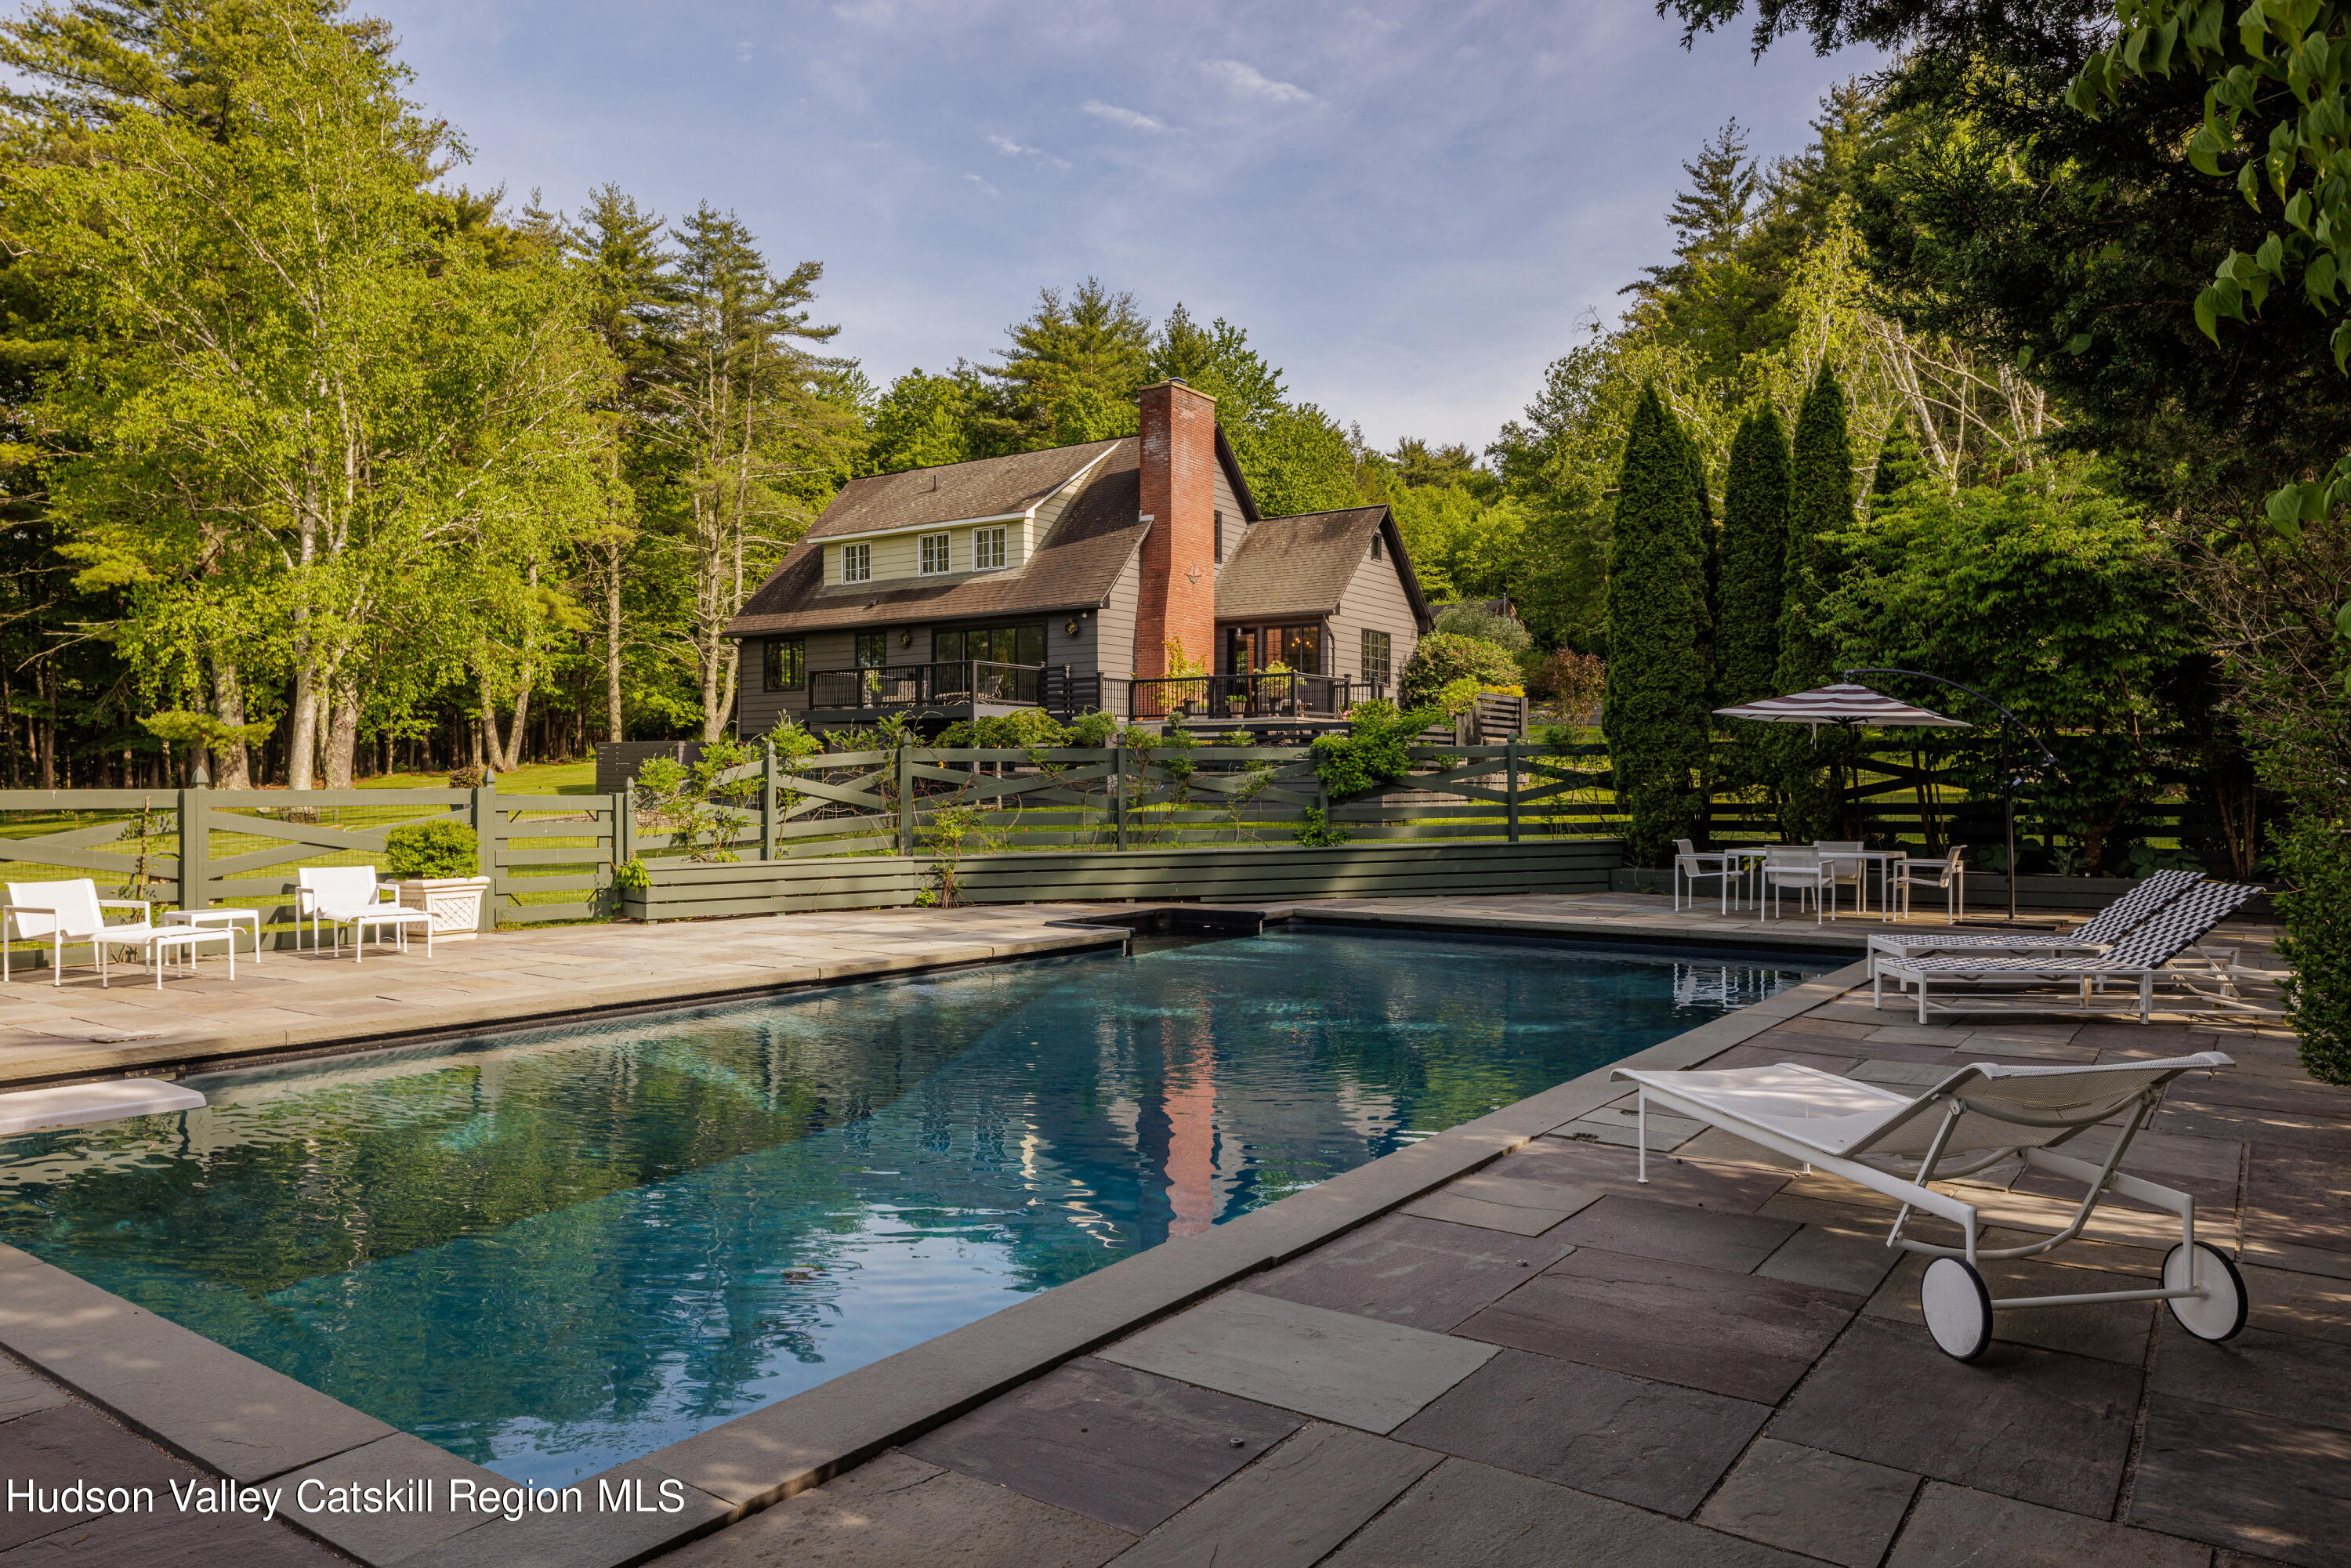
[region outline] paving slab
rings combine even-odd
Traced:
[[[1583,1248],[1454,1331],[1466,1337],[1744,1399],[1774,1403],[1796,1384],[1862,1304],[1858,1295],[1675,1262]]]
[[[1388,1433],[1498,1354],[1493,1346],[1237,1290],[1228,1292],[1117,1343],[1102,1353],[1103,1359],[1375,1433]]]
[[[1296,1431],[1304,1422],[1292,1413],[1088,1356],[1079,1359],[922,1437],[904,1450],[913,1456],[1136,1534],[1145,1533]]]
[[[2137,1368],[2146,1362],[2149,1328],[2159,1303],[2138,1301],[1995,1312],[1993,1330],[1995,1340],[2079,1354]],[[1987,1260],[1980,1268],[1993,1299],[2146,1289],[2144,1277],[2025,1260]],[[1925,1320],[1919,1305],[1920,1281],[1929,1260],[1907,1251],[1864,1310],[1872,1318],[1923,1326]]]
[[[1401,1214],[1535,1237],[1603,1196],[1597,1189],[1575,1187],[1474,1172],[1400,1209]]]
[[[1921,1479],[1915,1474],[1763,1437],[1751,1446],[1699,1512],[1698,1521],[1719,1530],[1850,1568],[1876,1568],[1902,1521]]]
[[[1782,1175],[1669,1155],[1649,1159],[1647,1184],[1636,1181],[1635,1154],[1631,1150],[1543,1135],[1491,1167],[1495,1173],[1517,1178],[1550,1181],[1654,1199],[1745,1213],[1752,1213],[1784,1183]]]
[[[1522,1238],[1421,1217],[1412,1209],[1374,1222],[1248,1283],[1252,1292],[1442,1333],[1515,1290],[1573,1250],[1573,1244],[1552,1236]]]
[[[1721,1128],[1711,1128],[1676,1148],[1675,1153],[1684,1157],[1725,1166],[1751,1167],[1758,1170],[1792,1175],[1801,1169],[1802,1162],[1763,1148]]]
[[[1858,1224],[1807,1223],[1753,1270],[1759,1276],[1868,1297],[1906,1254],[1886,1245],[1883,1234]]]
[[[49,1380],[4,1360],[0,1360],[0,1423],[68,1402],[66,1391]]]
[[[2148,1397],[2146,1426],[2126,1517],[2131,1524],[2253,1552],[2302,1568],[2339,1568],[2351,1563],[2351,1434],[2157,1393]]]
[[[1778,1249],[1799,1228],[1791,1222],[1757,1216],[1613,1194],[1584,1209],[1548,1234],[1560,1240],[1624,1254],[1698,1264],[1736,1273],[1747,1273]]]
[[[278,1478],[270,1484],[286,1490],[283,1518],[373,1568],[390,1568],[481,1523],[480,1514],[454,1511],[445,1506],[450,1480],[463,1477],[483,1487],[506,1488],[511,1482],[407,1433],[395,1434]],[[431,1504],[362,1512],[367,1501],[361,1489],[384,1489],[388,1494],[411,1482],[431,1482]],[[306,1491],[305,1483],[314,1480],[321,1484]]]
[[[2128,1452],[2142,1377],[2137,1368],[2033,1348],[1998,1344],[1975,1364],[1959,1364],[1938,1351],[1924,1330],[1863,1316],[1853,1323],[1782,1407],[1772,1426],[1776,1437],[2093,1517],[2111,1516]]]
[[[142,1568],[334,1568],[349,1561],[282,1524],[246,1515],[215,1516],[183,1514],[161,1492],[161,1511],[153,1514],[119,1514],[59,1531],[0,1553],[0,1568],[37,1568],[40,1564],[139,1565]]]
[[[1163,1524],[1115,1562],[1123,1568],[1311,1568],[1443,1459],[1443,1455],[1342,1427],[1315,1422]]]
[[[2255,1264],[2241,1264],[2250,1301],[2249,1324],[2298,1336],[2323,1339],[2337,1343],[2351,1343],[2351,1281]]]
[[[67,1403],[21,1416],[0,1426],[0,1479],[45,1490],[85,1485],[106,1488],[150,1488],[168,1507],[169,1483],[176,1479],[183,1486],[202,1479],[202,1473],[78,1404]],[[28,1504],[0,1510],[0,1550],[16,1547],[99,1517],[103,1510],[35,1512]]]
[[[1802,1568],[1806,1561],[1778,1550],[1507,1470],[1455,1458],[1437,1467],[1326,1561],[1330,1568]]]
[[[1129,1534],[998,1487],[893,1452],[661,1559],[664,1568],[1098,1568],[1134,1542]]]
[[[2188,1334],[2167,1312],[2159,1322],[2156,1354],[2149,1377],[2149,1389],[2162,1394],[2343,1431],[2351,1431],[2351,1345],[2293,1336],[2250,1325],[2232,1340],[2216,1344]]]
[[[622,1568],[716,1527],[733,1511],[727,1504],[690,1486],[664,1491],[664,1484],[677,1479],[667,1469],[638,1460],[619,1465],[579,1484],[590,1504],[599,1503],[606,1482],[654,1511],[594,1510],[572,1513],[532,1513],[516,1521],[497,1515],[426,1547],[407,1560],[405,1568]],[[672,1500],[684,1504],[676,1512],[660,1511]]]
[[[1461,1456],[1680,1518],[1696,1509],[1770,1416],[1771,1406],[1515,1350],[1507,1350],[1394,1433],[1398,1440]]]
[[[1579,1141],[1594,1141],[1635,1148],[1641,1138],[1641,1124],[1637,1111],[1630,1105],[1604,1107],[1564,1125],[1555,1135]],[[1670,1151],[1706,1130],[1704,1123],[1653,1109],[1646,1121],[1646,1144],[1651,1152]]]
[[[1929,1481],[1887,1561],[1887,1568],[2208,1568],[2210,1550],[2195,1542],[1936,1481]]]

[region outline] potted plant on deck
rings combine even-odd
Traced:
[[[435,940],[467,939],[479,933],[483,900],[491,879],[478,874],[478,841],[472,828],[447,817],[403,824],[386,834],[387,860],[391,875],[398,880],[401,906],[429,911]]]

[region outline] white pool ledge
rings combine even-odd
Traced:
[[[176,1083],[152,1079],[128,1079],[0,1093],[0,1136],[143,1115],[203,1108],[207,1103],[203,1093]]]

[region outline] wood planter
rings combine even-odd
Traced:
[[[406,908],[426,910],[431,914],[434,940],[438,941],[471,939],[481,930],[484,898],[492,883],[487,876],[457,878],[404,879],[398,883],[400,905]]]

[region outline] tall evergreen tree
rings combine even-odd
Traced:
[[[1775,695],[1790,496],[1790,446],[1776,410],[1768,405],[1743,422],[1732,442],[1724,500],[1715,664],[1717,706],[1729,706]],[[1732,789],[1748,789],[1770,781],[1769,753],[1758,726],[1741,724],[1734,726],[1728,781]]]
[[[1776,684],[1782,695],[1811,690],[1836,679],[1836,649],[1826,629],[1823,604],[1844,574],[1844,560],[1835,538],[1855,523],[1854,473],[1844,394],[1829,362],[1823,361],[1801,406],[1793,442]],[[1805,841],[1824,835],[1836,815],[1838,778],[1853,753],[1849,734],[1834,727],[1816,737],[1790,728],[1778,739],[1783,831],[1792,841]]]
[[[1694,835],[1704,807],[1702,779],[1708,754],[1707,684],[1698,645],[1705,614],[1703,564],[1688,443],[1650,387],[1645,387],[1631,421],[1618,478],[1606,594],[1610,646],[1604,717],[1618,802],[1628,815],[1628,852],[1637,864],[1665,864],[1676,838]]]
[[[1924,477],[1927,471],[1907,414],[1897,416],[1883,439],[1874,472],[1870,494],[1870,509],[1874,515],[1886,509],[1902,490]]]

